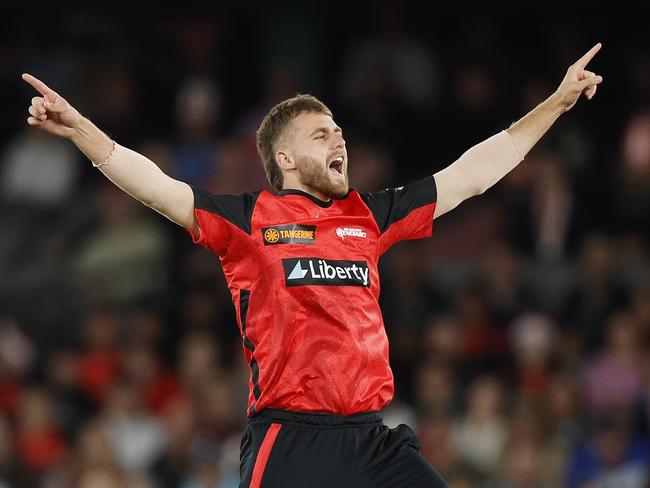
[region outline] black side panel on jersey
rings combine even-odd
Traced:
[[[429,176],[405,186],[396,188],[390,188],[380,192],[360,193],[360,196],[372,212],[381,233],[385,232],[394,222],[398,221],[407,216],[409,212],[426,205],[436,202],[437,196],[435,181],[433,176]]]
[[[254,207],[260,192],[233,194],[213,194],[190,185],[194,193],[195,203],[195,208],[208,211],[217,214],[242,230],[248,234],[251,234],[251,220]]]
[[[259,385],[259,366],[254,356],[255,347],[246,334],[246,320],[250,296],[250,290],[240,290],[240,316],[243,341],[244,346],[250,350],[252,356],[249,365],[251,369],[252,381],[254,386],[253,391],[256,401],[258,400],[261,395],[261,391]],[[255,414],[255,404],[253,404],[251,408],[251,414]]]

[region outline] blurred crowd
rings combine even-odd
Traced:
[[[562,19],[509,16],[439,15],[420,6],[409,11],[395,2],[377,1],[358,12],[325,11],[300,2],[263,6],[257,11],[159,12],[146,17],[85,9],[31,15],[15,11],[0,21],[0,85],[7,94],[0,134],[0,487],[132,487],[229,488],[238,486],[240,447],[250,375],[229,295],[217,257],[192,244],[188,233],[115,188],[68,142],[44,135],[25,123],[31,91],[19,78],[25,70],[44,80],[117,141],[150,157],[168,174],[218,194],[269,188],[255,149],[255,131],[270,106],[299,92],[311,92],[331,107],[348,143],[351,185],[362,192],[397,186],[440,170],[474,144],[505,128],[552,93],[571,63],[599,40],[605,45],[592,64],[605,79],[593,101],[582,100],[556,124],[519,166],[488,192],[435,221],[432,239],[397,244],[381,260],[382,301],[396,388],[395,399],[383,412],[386,425],[409,424],[417,431],[423,454],[454,488],[648,487],[650,480],[650,49],[643,14],[620,27],[611,19],[592,19],[579,29]]]

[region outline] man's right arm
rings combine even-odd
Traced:
[[[70,139],[93,163],[107,178],[124,191],[141,202],[188,230],[194,235],[198,236],[198,225],[194,212],[194,195],[189,185],[168,176],[154,163],[143,155],[117,144],[89,120],[83,116],[62,97],[33,76],[24,73],[23,79],[35,88],[43,97],[33,97],[29,112],[28,123],[55,135]]]
[[[197,225],[194,214],[194,195],[189,185],[168,176],[152,161],[141,154],[115,143],[89,120],[82,117],[76,133],[71,138],[72,142],[90,159],[107,178],[124,191],[147,206],[197,235]]]

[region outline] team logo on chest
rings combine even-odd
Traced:
[[[339,238],[343,240],[347,237],[351,237],[364,238],[364,240],[367,236],[366,232],[362,229],[358,228],[340,227],[336,229],[336,234]]]
[[[267,227],[261,229],[264,245],[288,244],[314,244],[315,240],[316,226],[312,226],[295,224],[286,224]]]

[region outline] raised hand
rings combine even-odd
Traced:
[[[39,92],[41,96],[32,97],[31,104],[28,109],[30,115],[27,119],[27,123],[32,126],[38,127],[52,134],[66,138],[71,138],[75,133],[82,119],[82,117],[76,109],[69,104],[66,100],[40,80],[30,74],[24,73],[21,78],[28,83]]]
[[[585,69],[589,62],[602,47],[602,43],[597,43],[575,63],[569,67],[565,76],[556,92],[563,107],[564,111],[569,111],[574,105],[582,93],[588,100],[592,99],[596,92],[597,86],[603,81],[602,77],[592,72]]]

